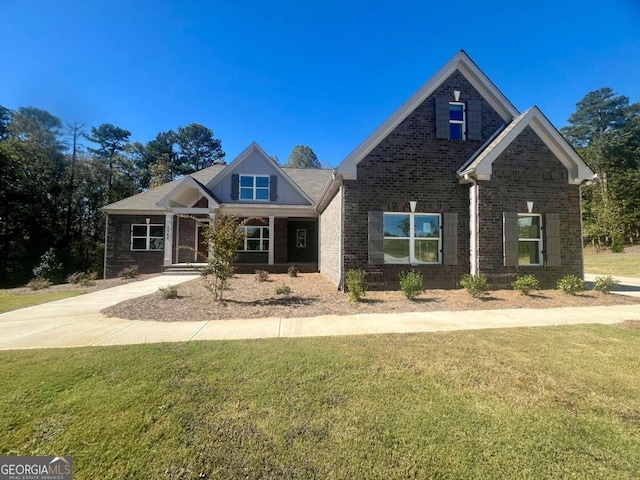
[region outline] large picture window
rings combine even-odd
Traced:
[[[441,262],[440,252],[441,236],[441,218],[439,214],[410,213],[383,213],[384,241],[384,262],[391,264],[435,264]]]
[[[542,265],[542,245],[541,222],[541,215],[537,214],[518,214],[518,265]]]
[[[156,251],[164,249],[164,225],[158,224],[131,224],[131,250],[138,251]]]
[[[269,200],[270,182],[270,177],[265,175],[240,175],[239,178],[240,185],[239,186],[240,200]]]
[[[269,250],[269,227],[255,226],[245,226],[240,228],[244,233],[245,236],[243,245],[239,249],[239,251],[266,252]]]

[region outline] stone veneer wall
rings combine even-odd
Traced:
[[[140,273],[156,273],[161,271],[164,255],[164,251],[134,251],[130,250],[131,240],[131,224],[146,224],[146,218],[150,218],[150,224],[165,224],[165,215],[108,215],[106,261],[105,278],[115,278],[125,267],[137,266]]]
[[[411,270],[411,265],[368,265],[368,211],[410,212],[409,201],[418,201],[416,212],[441,213],[449,212],[458,214],[458,265],[452,266],[438,265],[421,265],[414,268],[423,274],[426,288],[456,288],[461,276],[469,271],[469,186],[459,184],[456,171],[504,122],[501,118],[462,75],[456,71],[365,157],[358,166],[357,180],[344,180],[344,270],[355,268],[365,268],[369,273],[370,288],[399,288],[398,276],[400,272]],[[456,141],[435,138],[435,97],[443,97],[453,100],[453,90],[461,90],[461,101],[472,99],[482,100],[482,141]]]
[[[583,276],[582,239],[580,212],[580,193],[578,185],[568,185],[568,171],[531,128],[527,127],[513,143],[493,162],[491,180],[478,182],[479,200],[479,271],[487,275],[492,285],[510,288],[510,284],[517,276],[530,273],[536,275],[544,288],[555,288],[558,279],[567,274]],[[531,266],[507,267],[503,266],[503,212],[527,213],[527,201],[534,202],[533,213],[560,213],[561,267]]]

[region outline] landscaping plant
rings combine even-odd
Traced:
[[[242,246],[245,234],[240,227],[244,226],[249,219],[240,222],[236,216],[222,214],[217,217],[214,223],[204,227],[203,232],[213,254],[207,259],[208,265],[200,270],[205,282],[205,286],[214,296],[215,300],[221,301],[229,279],[232,277],[234,271],[233,264],[237,257],[237,251]]]
[[[67,277],[67,282],[72,284],[76,284],[84,286],[91,286],[95,285],[95,281],[97,278],[97,272],[75,272]]]
[[[178,292],[177,287],[172,285],[168,285],[168,286],[164,288],[160,287],[159,290],[164,298],[167,299],[174,299],[178,298]]]
[[[460,285],[466,289],[472,296],[474,298],[478,298],[483,295],[488,291],[488,283],[487,278],[484,274],[476,275],[465,274],[460,281]]]
[[[255,273],[256,277],[256,281],[260,282],[264,282],[269,280],[269,272],[268,272],[264,270],[256,270]]]
[[[366,272],[361,269],[352,269],[345,272],[345,284],[347,288],[348,296],[348,301],[353,304],[354,304],[361,300],[366,294]]]
[[[513,288],[519,292],[524,295],[529,295],[530,292],[540,290],[539,280],[532,274],[528,274],[520,276],[512,283]]]
[[[557,288],[566,294],[573,295],[579,294],[585,290],[586,286],[584,281],[578,277],[574,275],[567,275],[558,280],[557,284]]]
[[[287,295],[291,293],[292,292],[291,288],[287,285],[285,284],[281,284],[283,285],[277,285],[275,289],[277,295]]]
[[[299,272],[298,268],[297,267],[292,265],[288,269],[288,275],[291,277],[297,277]]]
[[[41,279],[45,279],[51,282],[55,282],[59,278],[62,271],[62,264],[58,261],[53,248],[50,248],[41,256],[39,265],[32,270],[33,275],[37,278]]]
[[[127,279],[129,279],[134,278],[138,276],[138,267],[135,265],[127,267],[125,267],[120,273],[120,277]]]
[[[50,281],[48,279],[44,278],[37,277],[33,279],[27,284],[27,287],[31,289],[32,290],[40,290],[45,289],[51,286],[52,285]]]
[[[401,272],[399,276],[400,284],[400,288],[404,296],[409,299],[412,299],[423,292],[423,275],[420,273],[412,270],[409,272]]]
[[[600,291],[605,294],[610,293],[613,288],[620,282],[616,280],[610,275],[606,276],[597,276],[595,282],[594,289]]]

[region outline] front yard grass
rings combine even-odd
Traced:
[[[0,455],[73,455],[74,478],[365,478],[369,479],[442,478],[640,478],[640,405],[639,330],[599,325],[422,334],[183,343],[100,348],[0,352]]]
[[[39,292],[19,294],[15,294],[7,290],[0,290],[0,313],[49,302],[79,295],[85,292],[80,291],[69,291],[47,292]]]
[[[595,254],[592,248],[585,248],[584,253],[585,273],[608,275],[614,275],[630,277],[640,277],[640,247],[634,246],[632,247],[626,247],[624,253],[611,253],[608,249]]]

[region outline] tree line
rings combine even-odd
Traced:
[[[597,179],[590,185],[583,187],[582,192],[583,223],[585,239],[597,248],[608,244],[614,252],[622,252],[626,243],[633,243],[640,240],[640,103],[630,103],[628,97],[617,94],[610,88],[603,88],[589,93],[576,104],[576,110],[568,120],[569,125],[560,130],[589,166],[597,175]]]
[[[104,124],[88,129],[80,122],[65,124],[57,117],[44,110],[32,107],[22,107],[15,111],[0,106],[0,286],[21,285],[33,276],[32,271],[44,253],[52,248],[67,273],[92,270],[101,273],[103,265],[105,217],[100,210],[103,206],[217,163],[224,163],[225,156],[220,141],[208,127],[195,123],[159,134],[146,144],[131,141],[131,131],[109,124]]]

